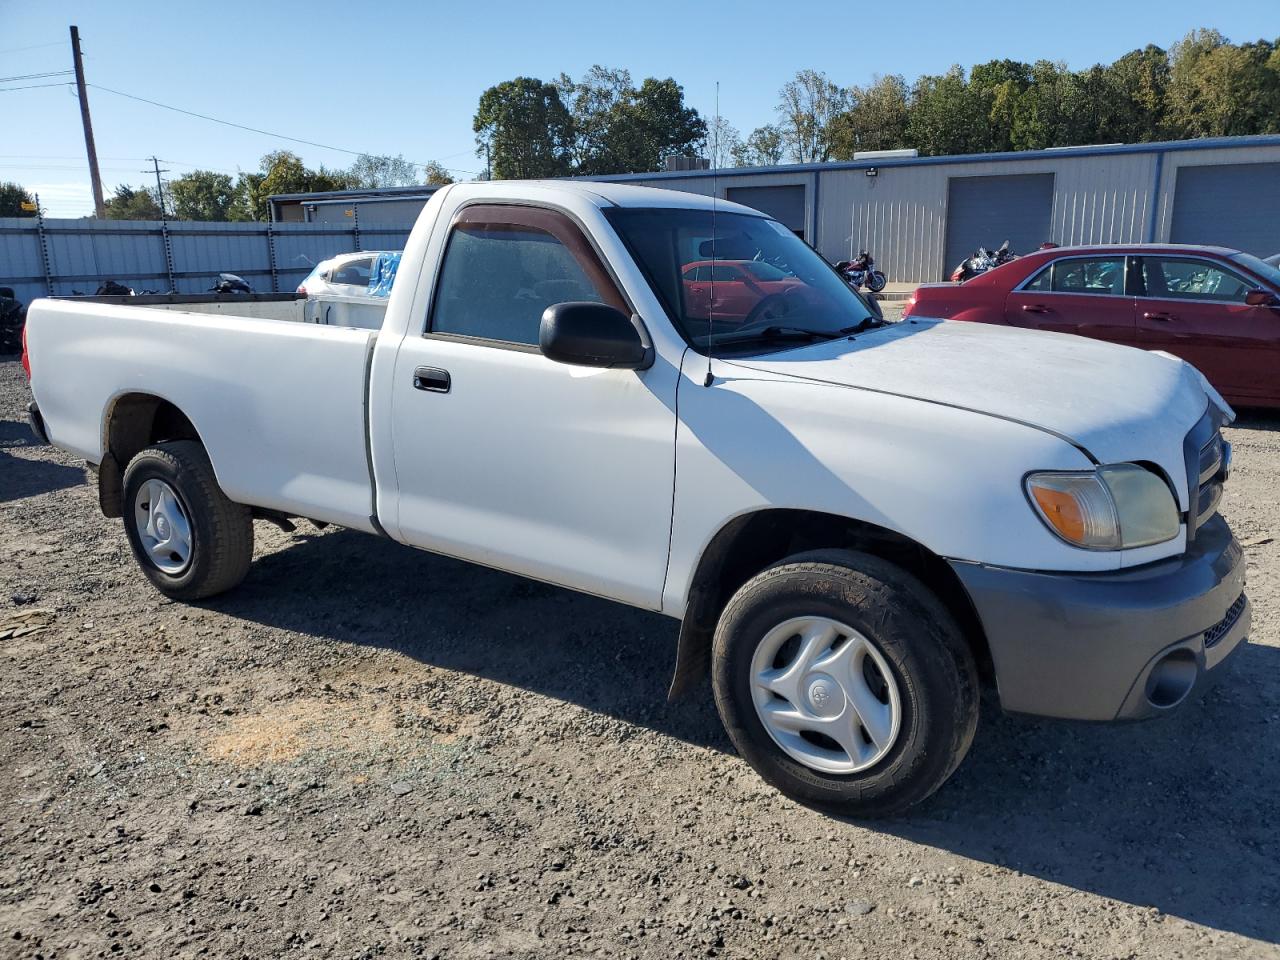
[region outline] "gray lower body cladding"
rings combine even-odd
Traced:
[[[1206,522],[1183,555],[1133,569],[1103,574],[1039,573],[951,560],[951,565],[966,588],[986,632],[1002,707],[1009,711],[1063,718],[1104,721],[1154,716],[1178,706],[1216,673],[1219,666],[1248,636],[1252,609],[1244,594],[1245,570],[1242,550],[1221,516]]]

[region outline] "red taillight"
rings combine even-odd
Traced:
[[[24,323],[22,335],[22,353],[21,364],[29,382],[31,378],[31,372],[27,340],[27,328]]]
[[[307,291],[304,285],[300,285],[296,291],[297,295],[303,297],[307,297]]]
[[[911,312],[916,303],[916,297],[914,293],[907,298],[901,316],[904,317],[908,316]]]

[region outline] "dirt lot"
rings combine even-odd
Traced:
[[[1119,727],[1036,722],[985,710],[974,750],[954,780],[909,818],[874,824],[845,823],[796,806],[765,787],[731,751],[705,694],[673,708],[663,698],[676,632],[675,622],[338,530],[287,535],[259,523],[257,561],[241,589],[207,604],[186,607],[160,598],[135,570],[118,523],[102,519],[79,466],[51,448],[33,446],[22,415],[28,393],[17,363],[0,362],[0,621],[45,627],[0,643],[0,957],[518,956],[1003,958],[1280,957],[1280,422],[1255,416],[1230,432],[1238,464],[1224,507],[1248,553],[1256,632],[1221,685],[1172,719]]]

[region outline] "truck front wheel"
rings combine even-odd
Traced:
[[[907,572],[879,558],[850,551],[823,551],[791,557],[757,575],[738,590],[724,610],[714,637],[712,674],[716,703],[730,737],[740,754],[765,780],[800,803],[856,818],[895,815],[932,794],[956,769],[971,745],[978,718],[978,681],[974,660],[953,618],[931,592]]]
[[[253,528],[250,508],[230,501],[220,489],[204,447],[196,441],[184,440],[158,444],[140,451],[130,462],[123,477],[124,528],[136,560],[153,585],[164,595],[181,600],[195,600],[215,595],[237,585],[248,571],[253,551]]]

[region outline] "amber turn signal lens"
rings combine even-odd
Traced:
[[[1086,523],[1079,501],[1069,492],[1041,487],[1032,487],[1031,492],[1043,516],[1056,531],[1065,539],[1073,543],[1080,544],[1085,542]]]

